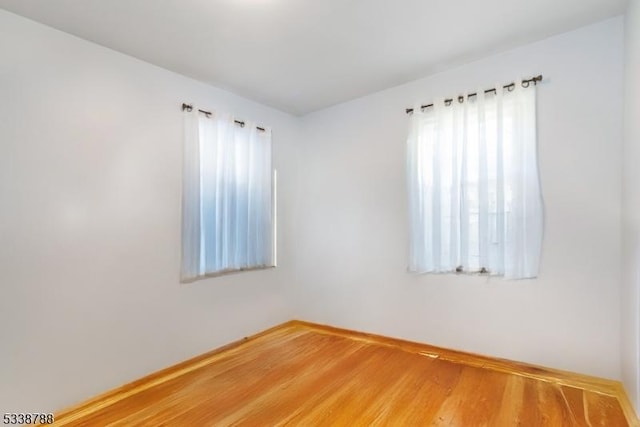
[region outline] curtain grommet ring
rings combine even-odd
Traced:
[[[463,103],[464,101],[464,96],[460,95],[459,97],[458,95],[458,101],[459,103]]]
[[[444,101],[445,105],[446,106],[450,106],[452,103],[452,99],[447,99]]]
[[[526,80],[522,81],[522,87],[524,88],[528,88],[530,85],[530,81]]]

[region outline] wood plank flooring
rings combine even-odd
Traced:
[[[619,383],[611,381],[453,351],[426,345],[294,321],[152,375],[57,414],[56,425],[65,426],[421,426],[554,426],[637,426],[638,422]]]

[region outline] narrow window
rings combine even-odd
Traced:
[[[441,100],[423,111],[415,109],[411,117],[408,141],[408,178],[410,222],[410,250],[409,271],[421,273],[432,272],[438,273],[449,272],[483,273],[515,279],[536,277],[538,272],[543,226],[543,213],[537,162],[536,139],[536,87],[516,85],[512,89],[486,94],[482,90],[472,97],[455,99],[447,104]]]
[[[273,177],[271,159],[271,130],[259,128],[250,122],[237,122],[233,118],[216,113],[204,114],[195,107],[185,111],[185,132],[183,170],[182,229],[182,281],[190,281],[203,277],[244,270],[270,267],[275,266]]]

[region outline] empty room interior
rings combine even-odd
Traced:
[[[457,0],[181,0],[0,0],[0,407],[3,425],[126,426],[639,426],[640,379],[640,0]]]

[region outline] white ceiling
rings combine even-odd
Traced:
[[[288,112],[299,115],[406,82],[455,65],[623,13],[628,0],[221,0],[0,0],[0,7],[67,32],[157,65],[231,91]]]

